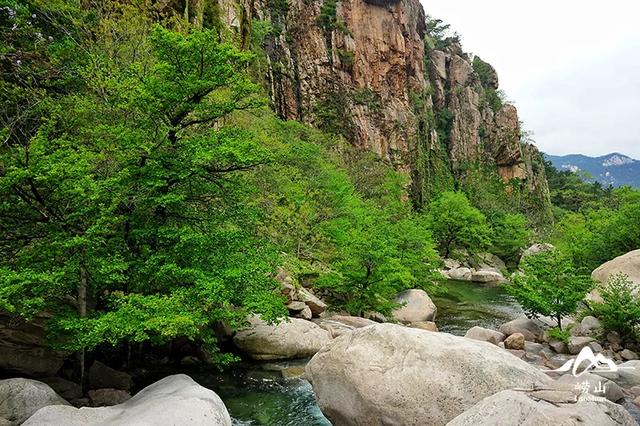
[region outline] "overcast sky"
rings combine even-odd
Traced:
[[[640,0],[611,0],[607,2],[588,0],[548,0],[526,1],[502,0],[421,0],[427,14],[443,20],[461,35],[464,49],[478,55],[495,67],[499,75],[501,87],[518,108],[520,117],[526,129],[534,132],[534,139],[541,150],[553,154],[581,153],[594,156],[618,151],[640,160]]]

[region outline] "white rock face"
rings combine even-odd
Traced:
[[[420,289],[411,289],[402,292],[396,297],[395,302],[404,305],[393,311],[393,317],[400,322],[407,324],[424,321],[432,321],[435,319],[437,312],[436,306],[426,292]]]
[[[541,371],[492,344],[442,333],[436,333],[390,324],[378,324],[356,330],[337,338],[315,355],[306,367],[306,375],[311,380],[320,408],[333,424],[350,426],[415,425],[443,425],[483,398],[505,389],[531,386],[535,383],[550,383],[550,379]]]
[[[637,426],[636,422],[626,410],[621,406],[608,401],[596,402],[583,401],[576,403],[551,403],[544,400],[539,400],[529,397],[526,393],[509,390],[505,390],[482,400],[472,408],[452,420],[447,426],[517,426],[521,425],[542,426]]]
[[[167,377],[145,388],[125,403],[109,407],[92,408],[84,407],[79,409],[69,406],[50,406],[40,409],[23,424],[29,426],[53,426],[57,425],[74,426],[96,426],[100,425],[119,426],[153,426],[175,425],[194,426],[198,425],[231,426],[231,420],[224,404],[216,393],[199,385],[186,375],[179,374]]]
[[[0,425],[20,425],[34,413],[43,407],[51,405],[68,405],[68,402],[63,399],[57,394],[46,384],[35,380],[20,378],[14,378],[10,379],[0,380]],[[4,418],[5,422],[1,422]]]
[[[295,318],[290,318],[277,324],[270,325],[256,316],[251,316],[249,320],[251,326],[237,332],[233,339],[234,344],[242,351],[252,358],[258,360],[269,360],[303,358],[312,356],[323,346],[331,341],[330,334],[313,322]]]

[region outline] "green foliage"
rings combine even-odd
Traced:
[[[348,93],[344,92],[332,92],[325,94],[324,98],[317,102],[313,109],[314,114],[319,128],[328,133],[337,135],[341,135],[348,139],[352,137],[354,129],[352,121],[349,112],[349,102]]]
[[[517,273],[512,276],[511,283],[506,288],[520,303],[527,314],[535,317],[542,315],[552,317],[557,321],[558,328],[562,329],[561,319],[565,316],[574,314],[579,303],[591,289],[593,285],[589,276],[585,275],[580,275],[573,265],[570,259],[556,250],[552,250],[525,257],[521,263],[522,274]]]
[[[484,61],[479,57],[475,56],[472,63],[473,68],[475,72],[478,76],[483,87],[491,87],[495,85],[496,75],[495,71],[492,66],[488,63]]]
[[[349,67],[353,65],[355,55],[353,52],[342,49],[336,49],[336,52],[341,64],[345,66]]]
[[[606,284],[599,286],[598,290],[602,298],[602,302],[589,304],[593,313],[601,322],[605,331],[614,331],[619,333],[624,339],[631,340],[637,340],[640,323],[640,298],[637,294],[638,287],[624,274],[616,274],[611,276]]]
[[[442,193],[438,198],[429,205],[428,214],[428,226],[432,231],[441,253],[445,258],[449,257],[452,251],[456,249],[464,249],[471,253],[477,253],[487,248],[490,242],[490,229],[485,217],[477,208],[473,207],[464,193],[447,191]]]
[[[568,343],[571,336],[571,331],[569,330],[561,330],[563,329],[557,327],[553,327],[548,330],[548,335],[550,339],[556,340],[561,342]]]
[[[427,53],[433,50],[443,50],[450,46],[451,44],[460,42],[458,35],[448,36],[450,29],[450,24],[444,24],[442,20],[432,18],[431,16],[427,15],[425,19],[425,45]]]
[[[255,129],[262,129],[274,155],[274,162],[267,168],[262,168],[255,176],[261,188],[261,199],[266,215],[263,221],[264,231],[280,250],[292,254],[310,270],[316,270],[315,288],[322,288],[333,308],[346,310],[354,314],[361,314],[367,311],[389,312],[394,306],[393,299],[398,292],[410,287],[430,287],[433,269],[437,258],[430,235],[420,217],[412,213],[408,203],[401,201],[405,179],[371,154],[356,151],[338,137],[330,138],[326,135],[293,122],[282,123],[266,115],[259,120],[247,118],[247,125]]]
[[[564,213],[555,228],[552,243],[572,257],[576,265],[585,272],[589,272],[608,260],[638,248],[640,244],[640,196],[640,191],[629,188],[620,188],[611,191],[610,195],[596,203],[583,206],[578,212]]]
[[[496,255],[509,264],[515,264],[519,257],[521,249],[527,245],[531,236],[531,232],[528,228],[528,222],[526,217],[521,214],[504,213],[494,216],[491,221],[492,234],[490,252]]]
[[[449,141],[453,127],[453,123],[454,117],[453,113],[447,108],[444,108],[436,111],[435,125],[439,140],[444,142]]]
[[[65,21],[63,31],[52,36],[53,41],[35,55],[33,43],[14,44],[15,54],[36,59],[29,69],[14,68],[14,78],[5,80],[2,105],[11,105],[25,93],[36,93],[38,98],[19,106],[26,113],[10,115],[16,121],[2,122],[6,142],[0,150],[0,305],[6,310],[28,318],[46,309],[53,314],[52,327],[57,332],[57,345],[70,350],[91,349],[103,343],[114,344],[120,341],[159,343],[180,335],[204,340],[214,350],[209,324],[220,319],[238,327],[248,312],[260,313],[272,320],[285,313],[272,276],[278,261],[277,251],[257,233],[261,213],[253,202],[254,189],[244,172],[270,160],[270,155],[248,131],[223,123],[235,111],[253,108],[263,103],[245,71],[251,55],[218,42],[215,32],[193,30],[187,35],[144,24],[134,33],[115,16],[101,21],[110,31],[87,32],[81,23]],[[67,9],[49,10],[36,8],[27,12],[57,20],[54,30],[68,17]],[[46,70],[57,83],[43,86],[23,73]],[[29,30],[46,34],[44,28]],[[61,64],[49,70],[48,64]]]
[[[577,174],[567,170],[563,171],[559,171],[553,166],[551,162],[544,160],[545,171],[550,191],[551,202],[560,209],[556,215],[559,217],[568,212],[576,212],[586,209],[590,209],[601,205],[606,206],[611,199],[613,194],[613,189],[611,186],[604,188],[599,182],[591,183],[587,183]]]

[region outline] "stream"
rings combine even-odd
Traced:
[[[232,417],[234,425],[269,426],[320,426],[331,425],[317,406],[311,385],[301,377],[306,360],[263,363],[240,363],[222,373],[216,370],[200,370],[189,374],[200,384],[213,390],[222,398]],[[476,325],[489,328],[496,328],[501,324],[521,315],[522,311],[517,303],[500,286],[486,286],[481,284],[462,281],[444,281],[442,285],[444,292],[432,298],[438,309],[436,321],[440,331],[463,336],[468,329]]]

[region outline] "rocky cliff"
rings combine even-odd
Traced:
[[[516,107],[501,99],[496,71],[488,64],[463,52],[456,37],[445,38],[433,28],[418,0],[218,0],[214,11],[217,19],[243,45],[258,42],[266,57],[265,77],[274,108],[282,118],[294,119],[343,135],[355,145],[373,151],[383,159],[411,175],[413,198],[419,206],[432,194],[447,187],[457,187],[471,169],[479,168],[502,181],[507,192],[525,193],[540,206],[549,206],[548,191],[540,156],[535,147],[523,142]],[[189,0],[192,19],[202,21],[207,0]],[[263,39],[256,41],[257,32]]]

